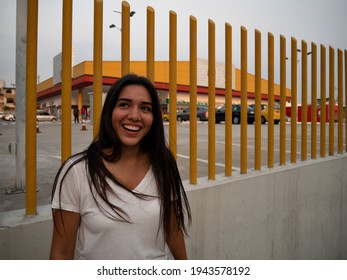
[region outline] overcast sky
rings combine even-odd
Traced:
[[[287,56],[290,56],[290,40],[293,35],[298,41],[298,47],[303,38],[308,44],[309,51],[311,42],[315,42],[318,46],[323,43],[327,48],[331,46],[337,49],[347,49],[347,0],[210,0],[129,0],[130,8],[137,13],[131,18],[131,60],[146,60],[146,44],[145,40],[146,26],[146,7],[150,6],[155,9],[156,39],[156,60],[168,60],[169,55],[168,50],[169,14],[170,10],[177,12],[178,31],[178,60],[189,60],[189,15],[195,16],[198,23],[198,57],[207,59],[207,35],[208,19],[214,20],[216,27],[216,61],[224,61],[224,27],[226,22],[231,23],[233,30],[233,63],[239,68],[239,59],[240,29],[243,25],[248,31],[248,42],[250,46],[248,54],[249,71],[253,72],[253,44],[254,30],[258,29],[262,34],[263,54],[266,58],[267,33],[271,32],[275,37],[275,49],[277,58],[279,50],[278,44],[280,35],[284,35],[287,39]],[[38,73],[41,82],[53,76],[53,57],[61,52],[62,14],[62,0],[39,0],[38,58]],[[15,50],[16,0],[0,0],[0,9],[1,13],[0,22],[0,80],[5,80],[7,87],[15,83]],[[73,0],[73,25],[74,65],[86,60],[93,60],[93,0]],[[104,60],[120,60],[120,31],[108,27],[112,23],[120,27],[122,18],[114,10],[121,11],[121,0],[103,0],[104,13],[103,56]],[[263,62],[263,72],[265,76],[267,64]]]

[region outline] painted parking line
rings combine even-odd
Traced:
[[[185,155],[179,154],[177,154],[178,157],[186,159],[189,159],[190,157]],[[197,161],[200,162],[207,164],[208,164],[208,161],[207,160],[201,159],[198,158]],[[225,164],[219,163],[215,163],[215,165],[221,167],[225,167]],[[235,167],[231,168],[235,171],[240,171],[240,168]]]
[[[14,125],[17,123],[10,121],[8,122],[1,122],[2,125],[6,126],[10,125]]]

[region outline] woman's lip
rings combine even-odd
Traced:
[[[140,131],[141,127],[136,125],[126,124],[121,125],[124,126],[122,127],[129,131],[135,132]]]

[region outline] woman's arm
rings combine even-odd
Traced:
[[[64,210],[54,209],[53,213],[53,217],[54,225],[52,242],[51,246],[50,259],[61,259],[59,260],[68,259],[74,259],[74,254],[77,234],[80,223],[80,214]]]
[[[167,244],[175,260],[187,260],[187,256],[185,244],[184,237],[183,233],[180,227],[178,226],[177,221],[174,210],[173,203],[171,203],[171,215],[170,234],[167,239]]]

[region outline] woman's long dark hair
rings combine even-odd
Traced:
[[[115,219],[128,222],[128,216],[123,210],[110,202],[107,194],[110,193],[117,195],[111,188],[105,179],[108,178],[135,195],[145,199],[149,198],[145,195],[140,195],[132,191],[120,182],[108,171],[103,162],[103,159],[107,161],[115,161],[119,160],[121,152],[121,143],[114,130],[112,123],[112,113],[120,94],[124,87],[131,85],[140,85],[145,87],[151,96],[153,119],[152,127],[143,139],[141,143],[141,150],[149,155],[152,168],[158,187],[159,198],[161,203],[161,224],[164,230],[166,239],[172,230],[170,226],[171,208],[171,202],[174,206],[174,212],[179,228],[187,235],[187,228],[185,220],[185,214],[190,224],[191,220],[190,209],[175,159],[168,147],[165,139],[161,108],[157,92],[154,86],[147,78],[138,76],[134,74],[129,74],[116,81],[109,90],[102,110],[100,122],[99,134],[92,142],[85,152],[80,153],[83,155],[79,160],[74,161],[72,165],[86,158],[89,175],[89,185],[93,195],[95,190],[102,199],[113,211],[112,213],[101,206],[94,197],[99,209],[105,214]],[[57,175],[54,185],[52,198],[55,192],[58,177],[61,172],[62,167]],[[104,154],[104,149],[112,150],[112,154]],[[66,172],[60,184],[60,188]]]

